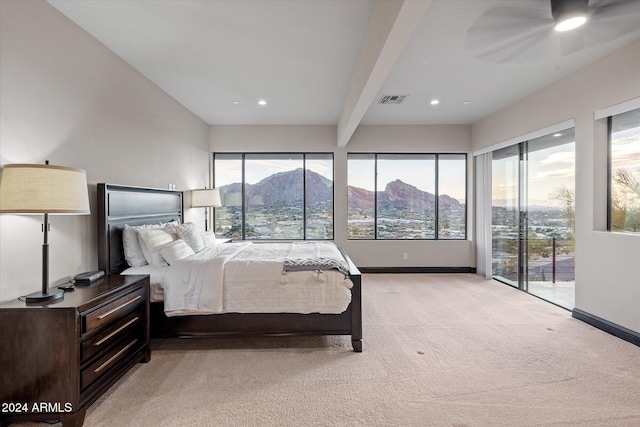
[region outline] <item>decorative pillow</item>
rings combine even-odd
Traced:
[[[193,249],[182,239],[178,239],[165,245],[161,247],[160,254],[169,265],[173,265],[177,261],[187,257],[195,253]]]
[[[165,228],[142,228],[138,230],[138,235],[142,251],[148,263],[153,266],[157,266],[168,265],[160,253],[161,247],[176,240],[176,236],[170,232]]]
[[[123,245],[125,258],[128,264],[132,267],[142,266],[147,264],[147,260],[145,258],[139,243],[136,227],[129,226],[127,223],[124,226],[122,238],[123,238]]]
[[[215,246],[216,244],[216,239],[215,235],[213,231],[208,231],[204,232],[201,232],[200,235],[202,239],[204,246],[204,247],[208,247]]]
[[[204,249],[205,245],[199,231],[194,223],[188,222],[181,225],[175,226],[178,238],[183,240],[194,252],[198,252]]]
[[[147,265],[148,261],[145,256],[138,237],[138,230],[150,228],[165,228],[168,230],[178,225],[178,221],[172,221],[167,223],[145,224],[136,226],[132,226],[125,224],[123,231],[123,245],[126,262],[132,267]]]

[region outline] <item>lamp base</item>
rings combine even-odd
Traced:
[[[64,297],[64,291],[60,289],[53,290],[49,290],[43,293],[42,291],[35,292],[26,296],[24,301],[27,303],[33,303],[46,301],[59,299]]]

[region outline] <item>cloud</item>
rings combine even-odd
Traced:
[[[571,151],[565,151],[551,154],[539,162],[543,165],[568,164],[575,165],[575,154],[573,150]]]
[[[634,138],[625,138],[612,141],[611,148],[612,167],[616,169],[619,168],[636,168],[640,167],[640,137]]]

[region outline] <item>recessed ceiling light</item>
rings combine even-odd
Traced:
[[[439,100],[435,99],[431,100],[430,104],[432,105],[436,105],[439,104]]]
[[[262,99],[258,101],[258,104],[262,106],[267,105],[267,104],[266,100]]]
[[[470,104],[472,102],[470,101],[464,101],[463,104],[466,105]]]
[[[241,102],[237,100],[233,100],[232,103],[233,104],[238,104]]]
[[[559,137],[563,135],[560,133],[556,133],[552,135],[555,137]]]

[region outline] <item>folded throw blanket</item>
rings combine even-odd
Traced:
[[[283,265],[284,271],[316,271],[336,269],[346,275],[349,275],[349,267],[342,253],[335,244],[328,242],[294,242],[288,255],[285,259]]]

